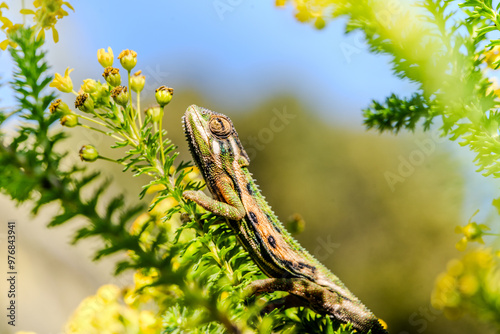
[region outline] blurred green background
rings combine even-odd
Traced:
[[[76,70],[71,74],[76,87],[85,78],[99,79],[102,69],[96,59],[96,49],[111,46],[116,54],[129,47],[138,53],[138,67],[146,75],[150,101],[154,89],[163,84],[175,88],[174,98],[166,111],[165,127],[181,152],[181,159],[190,159],[182,132],[180,118],[187,106],[196,104],[230,115],[251,158],[250,168],[267,199],[283,221],[296,212],[306,220],[306,230],[296,238],[346,283],[361,300],[388,324],[390,333],[494,333],[468,317],[451,322],[430,306],[430,295],[436,275],[444,269],[448,260],[459,255],[453,246],[459,237],[453,233],[454,227],[463,224],[477,208],[486,205],[484,199],[491,199],[492,186],[485,180],[470,173],[473,168],[469,155],[462,156],[455,146],[434,138],[431,133],[402,133],[397,136],[379,135],[374,131],[366,132],[362,124],[361,109],[367,106],[372,98],[381,99],[393,92],[410,94],[414,86],[393,77],[386,58],[369,54],[361,35],[343,35],[343,23],[340,19],[321,31],[298,23],[289,9],[277,9],[272,2],[233,1],[230,9],[222,14],[215,7],[216,1],[151,2],[139,4],[133,1],[89,1],[71,2],[77,11],[59,23],[59,44],[48,43],[53,71],[62,73],[67,66]],[[45,208],[37,218],[28,216],[29,206],[17,208],[3,196],[0,203],[3,216],[18,221],[19,237],[19,330],[33,330],[39,333],[60,333],[64,323],[83,298],[94,293],[100,285],[111,282],[123,285],[131,281],[127,274],[112,278],[113,258],[91,264],[90,257],[96,245],[86,240],[74,247],[67,244],[79,222],[48,231],[43,225],[58,207]],[[132,179],[117,166],[98,162],[91,166],[116,179],[116,192],[125,192],[131,202],[136,199],[144,179]],[[104,149],[110,143],[100,135],[73,131],[68,147],[76,160],[80,145],[90,143],[96,145],[103,155],[116,156],[116,152]],[[1,76],[8,81],[10,68],[8,56],[0,52]],[[13,103],[11,92],[2,87],[1,98],[4,103]],[[1,323],[0,332],[14,332]]]

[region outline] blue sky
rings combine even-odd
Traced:
[[[281,92],[291,92],[314,109],[329,119],[362,129],[361,109],[367,106],[373,98],[382,99],[392,92],[410,94],[414,86],[393,77],[386,57],[369,54],[361,33],[343,35],[344,20],[336,20],[321,31],[296,21],[290,8],[280,9],[275,7],[273,0],[255,2],[247,0],[167,1],[105,1],[87,0],[71,2],[76,11],[58,23],[60,42],[56,45],[49,43],[50,55],[54,71],[62,73],[67,66],[75,68],[72,77],[75,83],[89,76],[88,68],[94,77],[100,77],[101,67],[95,62],[97,49],[112,46],[116,56],[123,49],[133,49],[139,56],[138,66],[148,78],[153,78],[152,87],[166,84],[177,89],[184,87],[193,87],[216,98],[229,106],[247,105]],[[224,11],[215,9],[221,3],[225,4]],[[5,58],[1,56],[0,63],[3,70]]]

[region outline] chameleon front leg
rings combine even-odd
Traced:
[[[183,197],[193,201],[205,209],[217,215],[236,221],[243,219],[246,214],[245,208],[238,195],[231,184],[227,182],[219,181],[218,187],[221,191],[222,195],[226,202],[219,201],[212,198],[200,191],[187,191],[183,192]]]
[[[264,309],[267,313],[276,308],[286,308],[304,306],[312,309],[318,313],[330,315],[343,322],[350,322],[356,330],[362,333],[367,333],[370,329],[372,334],[387,334],[387,332],[376,318],[368,314],[360,313],[359,309],[356,307],[356,303],[341,296],[337,293],[331,290],[306,279],[298,278],[269,278],[252,282],[246,289],[246,296],[257,295],[268,292],[281,291],[291,294],[281,299],[271,301]]]

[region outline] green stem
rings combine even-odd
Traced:
[[[86,117],[82,115],[78,115],[78,117],[81,117],[87,120],[95,122],[109,129],[119,133],[134,147],[138,147],[138,143],[126,133],[123,132],[118,129],[113,125],[111,124],[94,110],[93,114],[107,124],[102,124],[90,118]]]
[[[98,158],[98,159],[107,161],[117,163],[125,166],[128,165],[124,162],[120,162],[113,159],[109,158],[99,155]]]
[[[112,129],[113,125],[109,123],[109,121],[96,112],[96,111],[94,108],[93,114],[98,118],[103,121],[103,122],[108,125],[104,125],[104,126],[109,128]]]
[[[91,127],[84,124],[78,124],[84,128],[96,131],[104,134],[116,139],[117,140],[121,142],[122,142],[126,141],[124,139],[117,136],[111,133],[106,132],[102,130]]]
[[[128,88],[130,93],[129,96],[129,103],[132,107],[132,93],[130,81],[131,77],[130,72],[131,74],[130,70],[127,71],[128,77]],[[130,111],[133,111],[133,107],[132,110]]]
[[[88,121],[93,122],[101,126],[106,127],[107,127],[107,125],[96,120],[83,115],[77,114],[78,117],[84,119]]]
[[[162,107],[161,116],[159,122],[159,138],[160,142],[161,158],[162,166],[165,166],[165,160],[163,143],[162,136],[163,129],[162,125],[162,121],[164,112],[164,107]]]
[[[22,15],[23,19],[23,26],[26,26],[26,15]],[[25,2],[25,0],[23,0],[21,1],[22,9],[26,9]]]
[[[137,114],[139,122],[139,128],[143,129],[142,128],[143,125],[142,120],[141,114],[140,101],[140,92],[137,92]]]
[[[128,83],[129,97],[130,112],[126,113],[128,117],[133,131],[137,140],[139,141],[140,135],[139,137],[139,132],[137,128],[137,123],[136,125],[135,119],[136,119],[132,102],[132,93],[130,81],[131,77],[130,73],[131,73],[129,69],[127,72]]]

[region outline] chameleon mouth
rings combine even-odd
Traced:
[[[192,128],[191,121],[190,123],[189,119],[194,113],[196,116],[196,111],[194,106],[190,106],[186,111],[184,116],[182,118],[183,127],[185,136],[188,143],[189,149],[195,163],[198,168],[203,171],[202,165],[200,160],[201,152],[195,140],[194,132]]]
[[[189,148],[190,152],[196,163],[199,168],[199,165],[197,157],[199,156],[197,148],[194,146],[193,142],[193,138],[192,131],[190,128],[189,124],[186,119],[186,116],[182,116],[182,120],[184,132]]]

